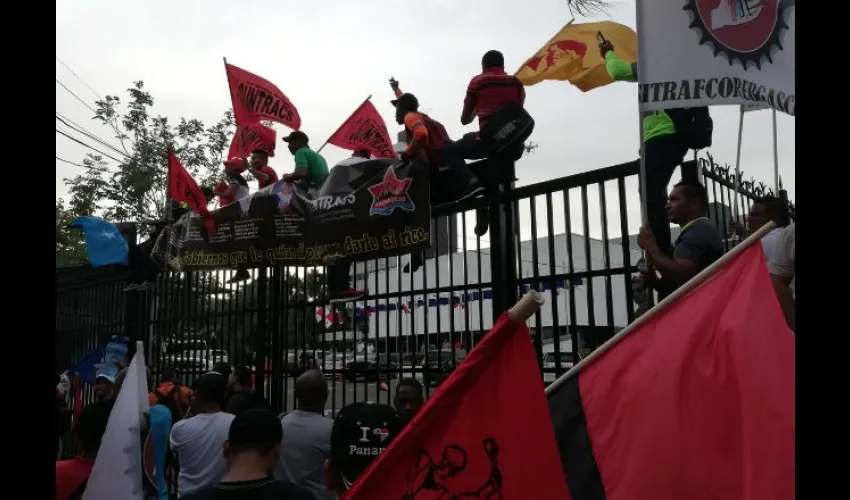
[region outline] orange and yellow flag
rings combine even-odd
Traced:
[[[605,62],[598,50],[597,32],[601,32],[604,37],[614,45],[617,56],[626,63],[634,63],[637,59],[637,37],[635,31],[627,26],[609,21],[596,23],[576,24],[567,24],[545,44],[538,52],[521,66],[515,75],[524,85],[530,86],[545,80],[567,80],[583,92],[612,83],[613,81],[606,71]]]

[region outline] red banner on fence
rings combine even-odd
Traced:
[[[283,124],[295,130],[300,128],[301,120],[296,108],[283,92],[270,82],[256,75],[230,64],[225,63],[226,72],[228,77],[235,118],[238,127],[264,120],[268,120]]]
[[[267,152],[269,157],[273,157],[276,145],[276,131],[257,122],[238,127],[231,143],[227,158],[241,157],[245,157],[253,151],[259,149]]]
[[[329,138],[327,142],[341,148],[351,150],[368,149],[375,158],[398,158],[394,148],[384,121],[370,100],[366,100],[333,135]]]

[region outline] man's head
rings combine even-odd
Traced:
[[[280,457],[283,432],[281,421],[274,413],[265,409],[251,409],[241,413],[234,418],[230,426],[227,440],[223,445],[223,454],[230,469],[236,462],[246,468],[255,468],[257,473],[266,473],[274,469]]]
[[[405,378],[398,383],[394,400],[394,405],[397,411],[402,424],[405,425],[413,419],[423,406],[424,400],[423,388],[420,382],[414,378]]]
[[[111,398],[115,389],[115,377],[111,375],[101,373],[96,376],[93,391],[97,400],[103,400]]]
[[[353,152],[352,157],[356,157],[366,159],[370,159],[371,155],[369,150],[367,149],[358,149]]]
[[[199,377],[197,385],[196,398],[199,404],[204,407],[213,408],[220,408],[226,396],[227,388],[227,381],[222,374],[215,372],[209,372]]]
[[[230,175],[235,175],[240,174],[244,171],[246,166],[242,158],[234,157],[224,161],[225,172]]]
[[[259,168],[268,164],[268,153],[264,150],[260,149],[256,149],[251,152],[249,160],[251,167],[255,169]]]
[[[213,371],[220,373],[225,379],[229,379],[232,372],[231,366],[227,362],[223,361],[219,361],[214,364]]]
[[[109,399],[91,403],[83,409],[75,420],[73,431],[83,455],[93,457],[97,452],[101,444],[102,438],[105,432],[110,413],[114,404],[114,400]]]
[[[161,382],[164,383],[170,382],[172,383],[179,382],[179,373],[177,369],[173,366],[169,365],[164,367],[161,374]]]
[[[215,199],[215,194],[214,190],[210,187],[206,186],[201,186],[201,190],[204,195],[206,203],[208,204]]]
[[[404,118],[408,112],[417,112],[419,106],[418,99],[413,94],[405,93],[400,96],[396,99],[390,102],[395,106],[396,110],[395,116],[398,124],[404,124]]]
[[[307,411],[319,412],[323,412],[328,396],[328,392],[327,383],[321,371],[317,369],[312,369],[305,372],[297,378],[295,385],[295,395],[297,408]]]
[[[238,384],[243,388],[247,388],[251,387],[251,371],[249,367],[245,366],[236,366],[230,376],[229,385],[233,385]]]
[[[298,150],[304,147],[308,147],[309,138],[304,132],[298,131],[293,131],[287,136],[281,139],[287,143],[290,153],[294,155]]]
[[[755,232],[769,221],[773,221],[778,227],[786,227],[789,223],[788,212],[783,202],[779,198],[772,196],[765,196],[767,197],[758,198],[753,201],[746,219],[747,227],[750,232]]]
[[[340,493],[348,489],[354,482],[387,447],[402,428],[395,410],[389,405],[378,405],[370,403],[354,403],[341,409],[334,421],[331,436],[331,449],[330,458],[326,463],[326,482],[329,489]]]
[[[502,53],[496,50],[491,50],[486,52],[482,58],[482,69],[485,70],[491,68],[495,68],[504,69],[504,58]]]
[[[685,224],[697,218],[705,216],[708,204],[708,198],[706,190],[700,183],[681,182],[676,184],[668,197],[668,201],[666,205],[669,221],[678,224]]]

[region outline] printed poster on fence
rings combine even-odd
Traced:
[[[430,246],[430,214],[428,169],[415,162],[405,164],[397,160],[378,159],[333,169],[321,187],[280,181],[230,205],[211,212],[216,224],[216,232],[210,233],[205,229],[202,217],[189,213],[161,233],[152,252],[153,256],[164,261],[174,270],[205,270],[240,267],[322,265],[329,259],[355,261],[404,255],[424,250]]]
[[[796,1],[791,0],[644,0],[638,3],[640,23],[637,28],[641,55],[639,59],[640,102],[643,110],[719,105],[761,104],[790,115],[795,116]]]

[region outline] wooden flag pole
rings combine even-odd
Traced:
[[[508,315],[514,322],[526,322],[531,315],[536,313],[545,302],[545,300],[540,293],[535,290],[530,290],[527,294],[520,299],[517,303],[508,310]]]
[[[770,221],[728,252],[665,298],[654,307],[638,318],[582,360],[566,373],[546,388],[547,396],[559,388],[588,365],[613,347],[627,336],[656,316],[667,309],[672,304],[681,297],[689,293],[719,271],[732,260],[752,245],[760,241],[762,237],[776,227],[774,222]]]
[[[778,147],[777,113],[778,112],[773,108],[772,113],[773,141],[774,163],[774,172],[775,190],[775,194],[778,198],[780,189],[779,170]]]
[[[740,105],[739,125],[738,129],[737,150],[735,168],[735,173],[733,199],[733,219],[737,224],[739,221],[738,198],[738,194],[740,187],[740,177],[741,173],[740,169],[740,165],[742,146],[742,139],[743,125],[745,109],[744,105]]]
[[[320,153],[329,142],[328,142],[345,124],[349,119],[353,116],[371,99],[372,95],[370,94],[342,123],[331,135],[324,143],[316,152]]]

